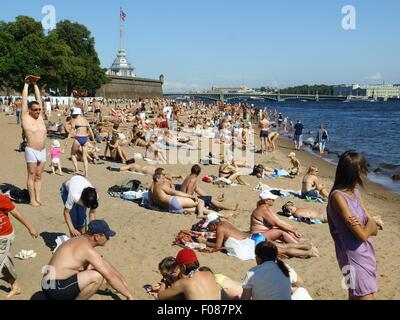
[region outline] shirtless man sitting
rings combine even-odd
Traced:
[[[317,167],[315,166],[311,166],[308,171],[306,175],[304,177],[302,183],[302,198],[305,199],[308,197],[317,198],[321,196],[326,200],[329,196],[329,194],[325,188],[324,189],[324,185],[319,183],[318,181],[318,177],[317,176],[319,171]]]
[[[208,242],[207,239],[199,238],[199,242],[204,244],[208,247],[219,250],[224,248],[225,241],[232,238],[240,241],[246,239],[252,239],[256,244],[260,242],[268,240],[261,233],[253,234],[244,232],[238,229],[230,223],[226,221],[223,221],[218,217],[211,213],[208,217],[203,227],[208,227],[209,232],[216,232],[217,236],[216,242]],[[283,243],[271,241],[273,243],[278,247],[279,254],[281,258],[291,258],[295,257],[302,258],[318,257],[319,254],[316,248],[310,243]]]
[[[191,170],[191,174],[186,177],[181,187],[181,191],[191,195],[197,194],[201,200],[205,201],[205,206],[208,207],[211,205],[218,209],[236,211],[240,205],[230,206],[223,204],[223,197],[216,198],[209,195],[197,185],[197,180],[201,172],[201,167],[198,165],[194,165]]]
[[[101,220],[93,220],[89,225],[87,233],[80,237],[75,238],[68,241],[59,247],[52,257],[49,263],[45,268],[46,272],[42,280],[42,290],[45,296],[52,300],[88,300],[95,294],[102,284],[104,279],[117,291],[129,300],[133,300],[133,296],[129,289],[125,279],[118,271],[97,252],[94,248],[98,246],[105,246],[110,237],[114,237],[116,233],[110,229],[107,223]]]
[[[197,198],[197,197],[172,189],[166,179],[166,174],[158,172],[153,175],[153,183],[150,188],[148,194],[148,199],[151,206],[159,207],[162,209],[167,209],[172,213],[195,212],[200,219],[206,217],[204,213],[209,213],[210,211],[204,208],[204,201]]]
[[[40,78],[33,76],[26,76],[22,97],[22,124],[23,136],[25,137],[27,145],[25,151],[25,157],[27,165],[28,178],[27,179],[27,187],[30,197],[30,205],[34,207],[38,207],[43,205],[41,198],[42,175],[46,160],[46,153],[45,142],[47,134],[47,130],[42,115],[42,106],[40,92],[37,82]],[[33,84],[34,88],[36,101],[33,101],[28,104],[28,89],[30,84]]]
[[[216,282],[214,275],[210,272],[206,271],[199,271],[199,263],[195,252],[190,249],[186,248],[178,252],[175,261],[175,270],[170,275],[178,279],[170,288],[166,289],[164,282],[160,287],[159,291],[152,294],[157,300],[170,300],[177,299],[182,293],[186,300],[221,300],[221,288]]]

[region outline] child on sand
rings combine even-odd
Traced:
[[[18,212],[11,200],[6,196],[0,194],[0,276],[3,276],[5,281],[11,285],[11,289],[8,293],[6,297],[8,299],[21,293],[21,291],[17,283],[17,276],[14,264],[11,259],[11,246],[15,238],[13,226],[9,217],[9,213],[25,226],[33,238],[38,238],[38,232],[22,214]]]
[[[58,175],[63,176],[62,170],[61,167],[60,158],[61,154],[63,154],[65,150],[66,144],[65,145],[63,149],[61,149],[60,142],[57,140],[53,140],[51,146],[51,148],[49,154],[51,157],[51,164],[50,166],[52,170],[52,173],[55,174],[56,172],[56,166],[58,170]]]

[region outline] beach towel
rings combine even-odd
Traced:
[[[319,197],[315,198],[316,197],[309,197],[303,198],[303,197],[300,192],[299,194],[294,195],[299,199],[307,202],[315,203],[319,203],[323,204],[324,203],[324,199]]]
[[[199,232],[194,232],[186,230],[181,230],[178,234],[172,244],[172,245],[176,245],[183,248],[189,248],[204,253],[211,253],[219,252],[221,251],[226,249],[224,248],[217,249],[209,248],[204,244],[198,243],[198,238],[200,237],[204,237],[203,233]],[[215,239],[216,235],[213,233],[209,233],[212,234],[212,238],[206,237],[209,241],[211,239]]]
[[[56,246],[53,251],[53,254],[58,250],[61,245],[70,239],[68,236],[64,235],[60,236],[58,236],[55,241],[56,242]]]
[[[250,260],[254,260],[255,258],[255,242],[251,239],[250,238],[242,240],[238,240],[231,237],[225,241],[225,248],[228,253],[229,257],[230,256],[236,257],[244,261]]]
[[[271,176],[267,176],[267,175],[262,178],[272,179],[275,179],[283,177],[290,177],[290,175],[286,170],[280,169],[275,169],[275,174]]]
[[[5,236],[0,237],[0,274],[4,267],[6,267],[10,274],[14,279],[18,279],[17,278],[16,270],[12,261],[11,258],[10,252],[11,246],[15,238],[15,236],[13,232],[11,235]]]
[[[128,201],[133,201],[135,202],[140,200],[143,198],[143,194],[146,192],[149,192],[146,190],[139,190],[137,191],[127,191],[122,193],[121,198]]]
[[[213,185],[214,184],[221,186],[230,186],[232,185],[232,181],[228,180],[230,179],[224,178],[217,178],[217,179],[213,181]]]
[[[322,222],[318,219],[313,219],[305,217],[296,217],[290,214],[286,214],[283,212],[278,212],[277,214],[281,216],[287,217],[290,220],[297,222],[309,224],[322,224]]]

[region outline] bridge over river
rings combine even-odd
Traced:
[[[276,101],[305,100],[306,101],[343,101],[348,98],[344,96],[318,95],[320,94],[309,95],[311,94],[292,94],[270,93],[228,93],[208,92],[206,93],[165,93],[163,97],[170,98],[176,98],[185,97],[202,99],[208,99],[216,101],[227,101],[235,99],[265,100]]]

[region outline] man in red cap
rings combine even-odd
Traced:
[[[215,278],[211,272],[198,271],[199,266],[199,262],[195,252],[191,249],[185,248],[178,252],[176,257],[175,268],[171,275],[179,279],[169,288],[165,290],[165,285],[162,285],[158,293],[157,298],[160,300],[172,300],[183,294],[186,300],[221,300],[221,290],[215,280]]]

